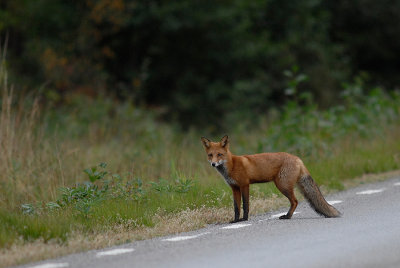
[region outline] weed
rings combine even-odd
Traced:
[[[191,179],[181,179],[181,178],[176,181],[175,191],[179,193],[185,193],[189,191],[193,186],[194,185],[194,181]]]
[[[107,171],[98,171],[98,167],[105,169],[107,165],[106,163],[100,163],[97,168],[96,166],[89,169],[85,169],[84,172],[88,175],[89,179],[92,183],[98,180],[100,180],[104,178],[107,174]]]
[[[176,183],[171,183],[168,181],[162,178],[161,178],[156,182],[150,182],[152,189],[160,193],[167,192],[187,193],[193,186],[195,182],[191,179],[187,179],[179,178],[174,182]]]
[[[22,204],[21,207],[23,214],[27,214],[30,215],[35,214],[35,210],[36,211],[34,206],[31,204]]]

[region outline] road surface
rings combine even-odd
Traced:
[[[92,251],[71,255],[61,258],[23,266],[40,268],[69,267],[101,268],[106,267],[259,267],[400,267],[400,177],[382,182],[368,184],[326,197],[326,199],[343,213],[343,217],[330,219],[318,216],[305,202],[300,203],[293,218],[289,220],[278,220],[279,213],[286,212],[287,208],[260,216],[251,217],[249,221],[233,224],[212,225],[197,231],[131,243],[98,251]]]

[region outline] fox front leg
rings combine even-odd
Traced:
[[[241,193],[239,188],[235,186],[231,186],[233,194],[234,212],[235,213],[234,220],[229,223],[235,223],[239,221],[240,213],[241,197]]]
[[[244,210],[242,221],[246,221],[248,220],[249,208],[249,185],[248,185],[240,188],[241,193],[243,201],[243,212]]]

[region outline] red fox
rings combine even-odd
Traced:
[[[314,180],[300,158],[285,152],[273,153],[264,153],[249,155],[237,156],[232,154],[229,149],[229,143],[228,136],[226,135],[218,142],[212,142],[208,139],[204,137],[201,138],[210,163],[223,177],[228,185],[232,188],[234,203],[234,219],[231,223],[248,220],[249,206],[249,185],[255,183],[260,183],[274,181],[276,187],[290,200],[290,208],[286,215],[281,216],[280,219],[290,219],[292,216],[298,204],[297,200],[294,193],[294,188],[297,183],[299,188],[312,207],[317,213],[326,217],[340,217],[341,213],[331,205],[327,203]],[[243,199],[243,218],[239,219],[240,213],[241,199]]]

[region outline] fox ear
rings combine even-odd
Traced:
[[[205,148],[209,148],[210,146],[210,140],[206,139],[208,138],[202,137],[201,136],[201,140],[203,144],[203,145]]]
[[[220,143],[222,147],[225,147],[229,144],[228,135],[226,135],[221,139]]]

